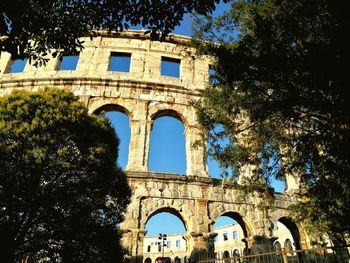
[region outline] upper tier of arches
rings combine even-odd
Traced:
[[[186,159],[186,175],[204,177],[209,177],[205,149],[206,145],[202,143],[202,136],[192,103],[200,98],[200,92],[208,83],[208,71],[213,59],[205,56],[199,56],[193,48],[188,46],[189,38],[180,36],[169,36],[165,42],[153,41],[142,31],[128,31],[111,35],[102,32],[100,36],[93,38],[83,38],[85,48],[78,54],[68,54],[62,53],[62,56],[49,60],[45,67],[36,68],[26,63],[23,68],[22,72],[10,73],[14,62],[8,54],[2,54],[0,58],[0,96],[10,92],[15,89],[29,89],[34,90],[46,87],[57,87],[71,90],[88,108],[90,113],[96,114],[102,111],[119,111],[128,115],[130,122],[130,133],[129,158],[126,171],[148,172],[150,138],[153,122],[158,118],[164,116],[175,117],[183,123],[184,127]],[[75,55],[74,69],[61,67],[67,55]],[[298,187],[298,181],[290,178],[288,185],[289,190]],[[119,60],[130,60],[126,67],[120,67],[114,62]],[[167,66],[167,70],[162,70],[163,64]]]

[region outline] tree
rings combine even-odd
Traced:
[[[45,258],[52,262],[122,262],[124,252],[119,245],[120,233],[116,226],[123,220],[123,215],[130,198],[130,190],[123,173],[116,165],[117,151],[119,142],[108,120],[104,117],[89,115],[86,109],[72,93],[56,89],[47,89],[36,92],[17,91],[0,98],[0,240],[1,245],[0,262],[16,262],[28,257],[31,263]]]
[[[350,30],[344,2],[325,0],[293,0],[283,1],[273,0],[251,1],[238,0],[232,2],[231,10],[216,20],[210,17],[197,20],[197,40],[210,40],[212,43],[195,41],[201,52],[215,56],[213,84],[207,87],[198,106],[199,119],[214,145],[214,154],[225,167],[235,167],[236,171],[248,164],[255,167],[252,185],[258,177],[274,175],[280,177],[290,174],[299,177],[304,185],[299,203],[296,207],[297,217],[316,232],[327,233],[341,241],[343,234],[350,234],[350,165],[349,161],[350,137],[350,102],[347,93],[349,82],[347,71],[349,69],[350,53],[343,38]],[[227,147],[218,146],[217,141],[223,136],[231,136],[237,139]],[[215,132],[215,126],[218,122],[224,129],[220,132]]]
[[[120,31],[131,26],[141,25],[148,28],[154,40],[160,37],[162,39],[178,25],[183,18],[184,14],[190,12],[196,12],[200,14],[205,14],[215,9],[215,5],[219,0],[202,1],[198,0],[184,1],[162,1],[156,0],[124,1],[58,0],[1,0],[0,5],[0,52],[10,52],[14,59],[28,57],[39,63],[44,63],[46,55],[53,49],[73,53],[82,48],[82,42],[78,39],[85,35],[96,36],[98,29],[106,29],[110,31]],[[57,56],[56,51],[52,55]]]

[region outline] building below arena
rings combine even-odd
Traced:
[[[161,241],[158,236],[145,236],[143,249],[144,263],[154,263],[159,258],[163,256],[171,262],[178,263],[183,263],[187,262],[187,257],[186,253],[187,249],[186,234],[169,234],[164,242],[164,253],[162,249]],[[246,243],[243,231],[239,224],[231,224],[214,228],[215,237],[213,238],[214,248],[214,252],[213,257],[220,258],[227,258],[232,257],[235,255],[242,255],[245,253]],[[273,230],[273,235],[276,239],[273,244],[276,250],[281,249],[294,250],[295,246],[293,242],[293,238],[289,230],[281,223],[277,222]]]

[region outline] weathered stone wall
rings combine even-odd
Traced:
[[[286,185],[293,186],[283,194],[279,194],[270,209],[262,209],[260,204],[266,202],[262,196],[250,195],[243,200],[238,197],[242,194],[236,189],[225,187],[219,182],[210,178],[208,173],[205,154],[205,145],[200,143],[201,135],[198,126],[195,112],[192,105],[199,97],[207,82],[210,58],[197,55],[194,49],[187,46],[188,38],[179,36],[171,36],[164,42],[151,41],[149,37],[140,31],[130,31],[112,35],[102,35],[93,39],[85,38],[84,50],[80,54],[76,70],[59,71],[59,59],[50,59],[45,67],[36,68],[27,64],[23,73],[7,73],[11,58],[9,54],[0,54],[0,96],[8,93],[15,89],[23,89],[36,90],[43,87],[54,87],[70,89],[88,108],[90,113],[113,110],[121,111],[129,116],[131,133],[128,164],[126,169],[133,194],[132,200],[121,226],[124,232],[124,243],[129,248],[134,262],[142,257],[142,249],[145,226],[150,217],[162,211],[168,211],[180,217],[186,228],[187,250],[188,256],[197,251],[208,249],[209,240],[213,235],[213,225],[219,216],[226,214],[234,217],[245,229],[248,245],[254,244],[254,236],[269,236],[272,222],[276,222],[281,217],[289,217],[286,207],[293,201],[293,193],[298,187],[294,179]],[[186,175],[148,173],[149,146],[152,123],[156,118],[165,115],[170,115],[182,121],[185,127],[187,168]],[[124,52],[131,53],[130,73],[108,71],[109,59],[112,52]],[[180,78],[162,76],[160,70],[162,56],[180,59]],[[303,244],[307,241],[307,237],[299,226]]]

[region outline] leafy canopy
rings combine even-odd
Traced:
[[[116,165],[118,142],[113,129],[106,118],[89,115],[86,109],[72,93],[55,89],[47,89],[37,92],[17,91],[0,98],[0,241],[1,245],[0,262],[17,262],[27,257],[34,263],[46,257],[52,262],[122,262],[124,252],[119,245],[120,234],[116,227],[121,221],[130,197],[130,191],[123,173]]]
[[[215,72],[213,84],[208,86],[198,107],[199,118],[208,135],[214,142],[218,140],[220,135],[212,132],[216,124],[221,124],[224,129],[223,133],[238,137],[234,151],[230,148],[226,151],[221,149],[215,153],[220,156],[219,161],[224,165],[236,166],[241,168],[248,164],[255,168],[251,184],[256,183],[259,177],[273,175],[281,177],[291,175],[300,179],[305,188],[301,193],[301,202],[296,210],[298,218],[307,223],[312,229],[321,233],[328,232],[336,238],[350,232],[350,165],[349,161],[350,137],[350,103],[347,91],[349,84],[348,71],[350,61],[349,50],[343,38],[350,33],[349,25],[344,2],[325,0],[290,0],[286,1],[270,0],[252,1],[238,0],[232,2],[231,10],[217,19],[210,18],[197,20],[197,40],[210,40],[212,43],[196,41],[201,52],[215,56],[217,60],[213,67]],[[275,161],[268,161],[272,157]]]
[[[179,24],[185,13],[192,12],[203,14],[209,13],[215,9],[215,4],[220,0],[205,0],[176,1],[158,0],[118,1],[102,0],[98,1],[84,0],[0,0],[0,52],[6,51],[12,54],[13,58],[29,57],[39,63],[45,62],[45,55],[53,49],[72,53],[82,48],[82,42],[78,38],[86,35],[95,36],[94,31],[101,29],[106,29],[110,31],[120,31],[138,25],[149,29],[153,38],[163,38]]]

